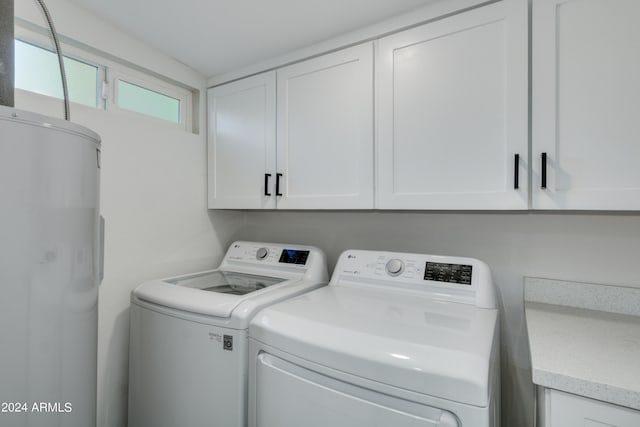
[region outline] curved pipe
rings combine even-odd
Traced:
[[[63,89],[64,105],[64,117],[68,122],[70,119],[70,113],[68,89],[64,62],[58,38],[51,16],[43,0],[35,0],[39,5],[45,17],[50,30],[55,47],[58,59]]]

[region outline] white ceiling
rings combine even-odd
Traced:
[[[435,0],[153,0],[72,0],[77,4],[85,8],[128,33],[209,77],[229,71],[303,47],[319,42],[422,6]]]

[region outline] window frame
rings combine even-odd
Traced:
[[[160,79],[131,69],[112,68],[107,71],[108,77],[108,92],[107,101],[109,110],[125,113],[160,121],[171,125],[178,126],[191,132],[191,124],[189,118],[192,117],[191,111],[192,107],[192,92],[186,89],[175,86]],[[180,112],[180,119],[179,123],[163,119],[157,117],[123,108],[119,107],[119,81],[123,81],[140,87],[178,100],[180,104],[179,108]]]
[[[101,84],[105,79],[107,71],[106,66],[96,61],[92,58],[88,58],[85,56],[78,56],[74,49],[67,49],[66,46],[63,50],[63,57],[97,68],[96,77],[96,104],[94,107],[97,109],[104,109],[104,100],[101,91]],[[46,51],[55,54],[55,50],[42,42],[41,37],[24,37],[16,33],[14,40],[21,42]],[[81,105],[85,107],[92,107],[88,105],[75,102],[70,100],[74,105]],[[57,99],[61,99],[54,96],[38,93],[39,95]],[[35,93],[27,89],[17,88],[25,91]]]
[[[198,89],[191,88],[174,83],[168,78],[164,79],[152,72],[147,72],[141,67],[137,69],[112,59],[104,57],[87,49],[83,49],[61,40],[62,56],[97,67],[96,95],[97,101],[96,109],[105,111],[115,114],[132,116],[144,120],[150,120],[156,125],[161,125],[193,132],[194,125],[193,104],[194,94]],[[180,121],[179,123],[118,107],[118,79],[179,100],[180,104]],[[14,38],[20,41],[51,52],[55,52],[48,33],[38,27],[32,29],[23,27],[16,21]],[[72,102],[73,105],[92,108],[88,105]],[[54,99],[58,98],[42,94],[38,95]],[[19,89],[31,93],[36,93],[27,90]]]

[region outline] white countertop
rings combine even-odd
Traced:
[[[525,309],[531,354],[533,382],[538,385],[640,410],[640,316],[620,313],[629,313],[628,309],[619,309],[626,304],[632,309],[640,306],[640,289],[586,284],[582,287],[578,283],[526,278],[525,283]],[[568,307],[564,288],[577,293],[570,303],[579,307]],[[600,299],[596,302],[589,300],[589,294]],[[557,303],[553,304],[552,294],[558,295]],[[582,307],[591,307],[598,305],[599,311]],[[598,286],[598,292],[594,293],[594,286]],[[553,292],[548,292],[550,286]]]

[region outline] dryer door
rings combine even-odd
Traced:
[[[263,352],[258,355],[256,362],[255,395],[255,416],[251,417],[250,427],[385,427],[460,427],[458,419],[450,412],[393,397],[328,377],[289,362],[268,353]]]

